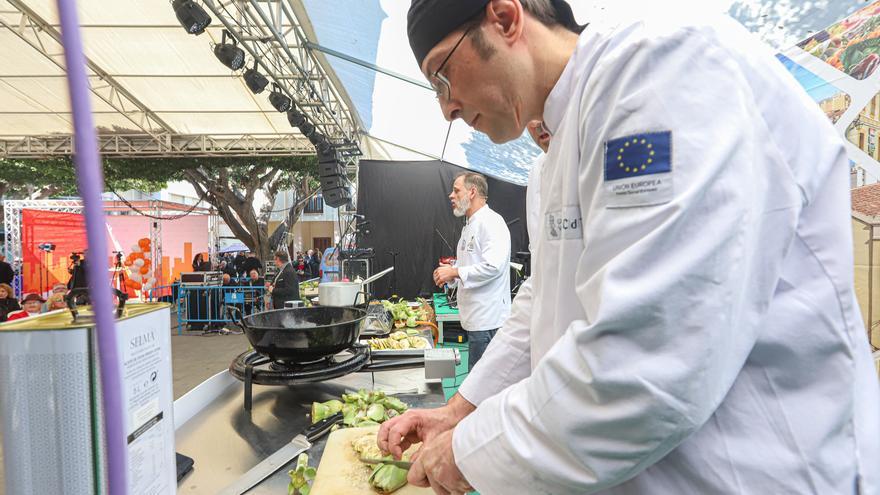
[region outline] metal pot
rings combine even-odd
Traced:
[[[368,278],[362,282],[327,282],[319,284],[319,302],[320,306],[343,307],[347,307],[365,304],[364,293],[364,286],[380,278],[393,270],[392,266]]]
[[[358,308],[319,307],[267,311],[242,317],[239,308],[230,308],[233,321],[240,324],[252,346],[257,352],[267,355],[274,360],[293,362],[309,362],[331,356],[352,346],[359,336],[361,325],[366,316],[366,311]]]

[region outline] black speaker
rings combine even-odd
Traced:
[[[319,176],[323,178],[323,177],[336,176],[344,176],[346,172],[344,164],[334,161],[331,162],[319,162],[318,166],[319,170]]]
[[[322,189],[322,193],[325,204],[331,207],[337,208],[347,204],[351,201],[351,194],[347,187],[334,187],[336,188]]]
[[[332,176],[321,176],[320,181],[322,190],[325,191],[329,189],[338,188],[342,188],[347,186],[347,182],[344,176],[334,175]]]

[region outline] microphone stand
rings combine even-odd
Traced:
[[[392,256],[392,266],[394,269],[391,273],[390,287],[389,288],[390,294],[389,298],[393,298],[396,294],[397,290],[396,283],[396,271],[397,273],[396,264],[396,258],[401,252],[392,250],[386,253]]]

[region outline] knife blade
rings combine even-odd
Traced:
[[[401,461],[378,459],[360,459],[360,461],[369,464],[389,464],[404,469],[410,469],[412,465],[412,462],[406,461]]]
[[[297,456],[311,447],[313,442],[319,439],[330,430],[333,425],[342,422],[343,417],[340,412],[308,427],[295,437],[286,445],[269,456],[221,491],[218,495],[241,495],[257,485],[293,460]]]

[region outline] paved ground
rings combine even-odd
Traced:
[[[172,336],[172,359],[174,396],[175,400],[208,378],[220,371],[227,369],[232,360],[239,354],[249,348],[249,343],[244,335],[220,335],[214,334],[202,335],[198,332],[187,332],[179,337],[175,331]]]

